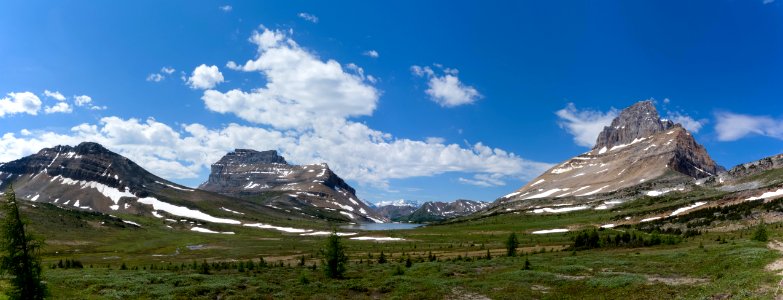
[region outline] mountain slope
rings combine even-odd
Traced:
[[[3,192],[12,183],[18,198],[35,202],[50,203],[62,208],[117,214],[134,214],[175,221],[220,223],[237,225],[247,221],[284,221],[291,218],[298,219],[312,219],[308,216],[277,210],[258,203],[224,196],[204,191],[196,190],[175,184],[152,174],[129,159],[113,152],[96,143],[85,142],[75,146],[60,146],[42,149],[38,153],[13,161],[0,164],[0,188]]]
[[[319,216],[328,215],[332,218],[356,222],[382,222],[384,219],[357,197],[354,189],[338,176],[325,164],[319,164],[299,166],[289,164],[273,150],[261,152],[247,149],[238,149],[229,153],[212,165],[208,180],[200,185],[199,189],[234,197],[253,199],[271,192],[278,192],[275,196],[266,198],[266,203],[275,207],[292,209]]]
[[[704,148],[680,125],[661,119],[651,101],[642,101],[623,110],[610,126],[605,127],[592,150],[561,163],[544,173],[513,193],[501,198],[499,202],[504,203],[521,200],[562,198],[567,197],[585,197],[613,192],[642,185],[649,186],[670,186],[690,182],[695,178],[704,178],[714,175],[723,170],[709,156]]]

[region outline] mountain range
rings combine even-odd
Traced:
[[[331,170],[327,164],[295,165],[289,163],[274,150],[262,151],[238,149],[228,153],[212,165],[209,178],[196,189],[179,185],[150,173],[132,161],[95,143],[87,142],[74,146],[56,146],[17,160],[0,164],[0,189],[4,190],[11,184],[22,199],[53,204],[62,208],[91,211],[109,214],[120,212],[167,219],[187,218],[203,222],[241,224],[255,220],[282,218],[318,219],[328,222],[357,223],[399,221],[404,222],[438,222],[458,218],[525,211],[531,213],[559,213],[589,209],[604,210],[641,197],[658,197],[668,193],[710,188],[739,194],[731,199],[761,195],[769,189],[768,182],[749,179],[783,167],[783,155],[777,155],[737,166],[727,171],[712,160],[707,152],[682,125],[661,118],[652,101],[642,101],[622,110],[609,126],[604,127],[592,149],[556,165],[517,190],[490,203],[466,200],[418,203],[401,200],[368,205],[357,196],[356,190]]]

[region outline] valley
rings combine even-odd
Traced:
[[[38,153],[0,165],[0,189],[14,188],[22,214],[29,220],[28,229],[46,242],[41,254],[45,278],[54,299],[272,299],[276,298],[439,299],[639,299],[664,298],[712,299],[777,297],[783,232],[783,156],[773,156],[726,170],[714,163],[705,150],[681,125],[662,121],[651,101],[642,101],[624,110],[600,136],[594,149],[557,165],[521,188],[490,203],[467,200],[418,203],[399,201],[374,205],[361,201],[356,191],[325,164],[290,165],[277,151],[235,150],[214,163],[208,180],[197,188],[183,187],[150,173],[132,161],[93,142],[42,149]],[[343,279],[328,278],[322,271],[324,243],[330,234],[338,235],[348,259]],[[380,226],[391,220],[404,222],[394,230],[365,230],[373,224]],[[508,241],[513,237],[517,243],[512,250]]]

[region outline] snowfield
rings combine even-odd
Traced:
[[[559,233],[564,233],[570,231],[567,229],[548,229],[550,230],[545,230],[533,231],[532,234],[542,234]]]
[[[223,234],[230,234],[232,235],[236,233],[232,232],[219,232],[210,230],[205,228],[197,227],[193,227],[192,226],[191,231],[194,231],[204,233]]]
[[[365,241],[369,240],[376,241],[404,241],[404,239],[403,238],[383,237],[377,237],[363,236],[361,237],[353,237],[349,239],[354,240],[361,240]]]

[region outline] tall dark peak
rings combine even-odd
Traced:
[[[645,138],[660,132],[666,131],[675,126],[673,122],[668,120],[664,121],[660,119],[660,116],[651,100],[637,102],[637,103],[621,111],[617,118],[613,120],[610,126],[605,127],[599,135],[594,149],[600,149],[604,147],[611,148],[616,145],[628,144],[639,138]]]
[[[99,154],[112,154],[117,155],[100,144],[93,142],[83,142],[73,148],[73,151],[80,155]],[[57,147],[63,147],[62,145]],[[64,146],[67,147],[69,146]]]

